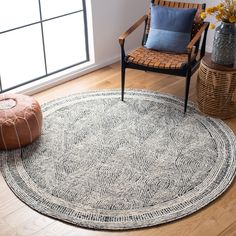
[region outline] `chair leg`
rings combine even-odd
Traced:
[[[187,109],[188,99],[189,93],[190,83],[191,77],[191,73],[188,73],[186,77],[185,93],[185,100],[184,109],[184,113],[186,113]]]
[[[125,75],[126,69],[124,64],[122,62],[121,71],[121,100],[124,101],[124,97],[125,83]]]

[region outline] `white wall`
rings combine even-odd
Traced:
[[[135,22],[138,18],[146,13],[150,3],[150,0],[91,0],[93,24],[94,40],[95,62],[97,64],[108,64],[109,61],[112,62],[116,61],[120,55],[120,50],[118,40],[119,35]],[[140,45],[140,41],[142,37],[143,27],[140,27],[138,31],[137,31],[129,37],[126,43],[126,49],[130,50]],[[221,0],[176,0],[178,1],[191,2],[206,3],[208,7],[216,4]],[[214,30],[208,30],[207,47],[207,51],[211,53],[214,34]],[[213,20],[208,18],[207,18],[207,20]]]
[[[208,52],[212,52],[212,48],[213,44],[214,34],[215,30],[210,30],[210,28],[208,32],[207,45],[206,49]],[[220,3],[220,0],[207,0],[205,1],[207,5],[207,7],[209,7],[214,6]],[[211,22],[214,23],[215,23],[215,21],[214,17],[207,17],[207,19],[206,20]],[[220,24],[219,22],[217,25],[216,23],[216,26]]]
[[[94,40],[95,62],[97,64],[106,64],[109,62],[113,62],[118,60],[120,56],[120,49],[118,41],[118,38],[121,33],[125,31],[140,17],[146,13],[149,5],[149,0],[91,0]],[[141,40],[144,27],[143,25],[128,38],[125,45],[127,50],[133,49],[141,44]]]

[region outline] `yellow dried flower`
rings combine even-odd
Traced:
[[[213,6],[215,7],[212,7],[212,11],[214,12],[218,11],[218,7],[217,6]]]
[[[231,23],[235,23],[236,21],[236,16],[230,16],[229,19],[230,24]]]
[[[210,29],[215,29],[215,26],[212,22],[209,26]]]
[[[212,9],[210,8],[206,8],[206,13],[208,14],[212,14]]]
[[[228,23],[236,23],[236,0],[221,0],[221,2],[217,5],[207,8],[206,8],[205,12],[201,13],[201,18],[204,19],[209,15],[214,16],[216,21],[220,21]],[[210,29],[214,29],[215,28],[215,24],[210,24]]]
[[[202,12],[200,16],[201,16],[202,19],[205,19],[206,17],[206,13],[204,12]]]
[[[219,11],[221,14],[225,14],[225,10],[222,6],[220,9],[219,7]]]
[[[215,16],[216,20],[218,21],[222,20],[222,14],[219,14]]]

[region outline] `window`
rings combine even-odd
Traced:
[[[89,60],[87,29],[86,9],[85,0],[18,0],[8,0],[6,1],[0,0],[0,82],[0,90],[3,92],[34,81],[43,78],[61,71],[83,63]]]

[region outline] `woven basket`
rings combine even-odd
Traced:
[[[198,74],[197,85],[197,99],[198,107],[200,111],[211,116],[216,117],[223,119],[230,118],[236,116],[236,72],[235,68],[232,68],[232,71],[228,70],[224,71],[212,69],[205,65],[202,60],[199,70]]]

